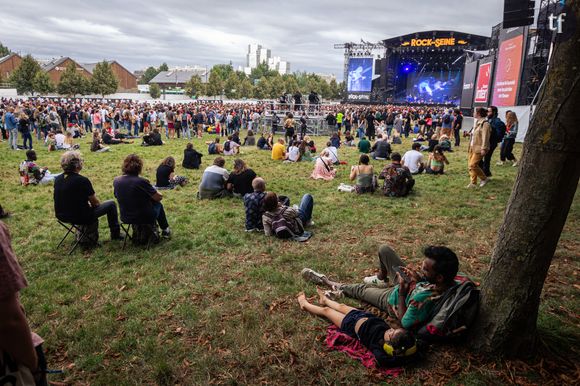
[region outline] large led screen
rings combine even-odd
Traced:
[[[447,71],[429,72],[409,73],[407,77],[407,94],[405,98],[406,102],[425,103],[459,104],[462,91],[462,71]]]
[[[372,87],[373,65],[373,58],[350,58],[349,62],[347,84],[347,92],[370,92]]]

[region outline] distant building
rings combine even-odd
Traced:
[[[163,71],[161,72],[151,80],[150,79],[149,84],[158,84],[162,88],[168,89],[169,88],[184,88],[185,84],[192,78],[192,76],[198,75],[203,83],[207,83],[208,71],[206,68],[200,67],[192,67],[194,68],[182,69],[176,69],[169,71]]]
[[[270,49],[263,48],[260,44],[248,44],[248,51],[246,57],[246,67],[251,69],[256,68],[259,64],[263,63],[267,63],[271,55]]]
[[[290,69],[290,63],[281,59],[280,57],[276,56],[275,57],[271,57],[267,63],[270,70],[274,70],[279,72],[278,73],[281,75],[289,74],[291,70]]]
[[[87,78],[89,78],[93,75],[88,71],[81,65],[72,59],[68,57],[62,57],[57,59],[53,59],[49,61],[43,61],[42,70],[48,74],[53,84],[57,85],[60,81],[62,74],[71,63],[73,63],[79,73]]]
[[[119,91],[124,91],[133,90],[137,89],[137,77],[132,73],[116,61],[107,61],[111,66],[112,70],[119,82]],[[84,63],[80,65],[83,67],[92,75],[97,63]]]
[[[19,55],[15,53],[10,54],[0,58],[0,76],[6,81],[10,76],[15,69],[18,68],[22,60],[22,59]]]

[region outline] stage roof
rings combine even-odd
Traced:
[[[432,30],[412,33],[383,40],[384,45],[388,48],[411,47],[430,47],[434,48],[447,47],[454,47],[474,49],[487,49],[490,43],[490,38],[485,36],[465,33],[454,31],[450,31]]]

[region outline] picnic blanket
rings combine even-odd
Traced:
[[[375,359],[372,353],[356,339],[340,331],[338,327],[330,325],[327,330],[326,343],[328,348],[346,353],[350,357],[361,362],[366,368],[379,371],[381,373],[387,376],[395,377],[399,375],[403,372],[403,368],[399,367],[391,368],[384,368],[378,367]]]

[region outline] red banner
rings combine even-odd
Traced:
[[[519,35],[508,40],[503,41],[500,45],[499,54],[494,84],[493,105],[498,106],[515,106],[517,103],[517,93],[519,85],[522,60],[523,39],[523,35]]]
[[[492,69],[492,62],[487,62],[489,63],[484,63],[479,66],[476,86],[476,90],[475,94],[474,103],[480,103],[487,104],[489,97],[489,88],[491,79]]]

